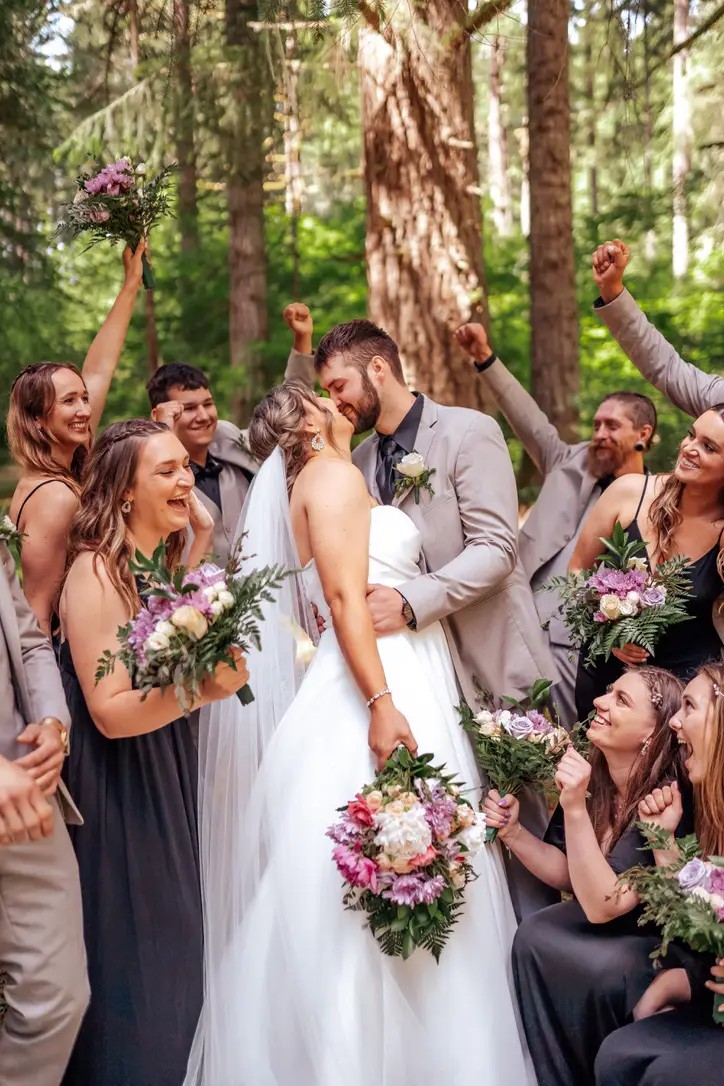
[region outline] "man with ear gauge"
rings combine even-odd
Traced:
[[[565,574],[580,529],[603,490],[617,477],[631,473],[645,473],[644,455],[655,439],[657,416],[652,400],[635,392],[613,391],[599,404],[593,419],[592,439],[572,444],[566,443],[536,402],[492,351],[483,325],[466,323],[454,333],[457,343],[468,353],[496,400],[497,404],[544,479],[538,500],[519,531],[519,555],[534,592],[537,610],[561,678],[553,692],[564,725],[570,728],[577,719],[574,696],[577,662],[567,631],[557,613],[557,594],[539,589],[553,576]]]

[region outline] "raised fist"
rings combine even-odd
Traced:
[[[592,267],[594,280],[605,302],[611,301],[623,291],[623,276],[630,259],[630,249],[619,239],[615,239],[599,246],[595,251],[592,258]]]
[[[311,336],[313,329],[313,322],[310,310],[304,303],[293,303],[286,306],[283,312],[283,319],[290,329],[296,334],[307,334]]]
[[[486,331],[483,325],[476,323],[467,323],[460,326],[453,334],[453,338],[463,351],[476,361],[483,362],[490,356],[491,350]]]

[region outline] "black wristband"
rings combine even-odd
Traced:
[[[493,351],[482,363],[474,359],[474,366],[478,373],[481,373],[488,369],[497,359],[497,355]]]

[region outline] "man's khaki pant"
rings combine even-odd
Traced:
[[[78,868],[68,833],[56,804],[54,834],[40,841],[0,847],[0,967],[7,975],[5,994],[7,1009],[4,1025],[0,1030],[0,1085],[5,1086],[59,1086],[89,999]]]

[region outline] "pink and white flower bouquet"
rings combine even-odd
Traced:
[[[652,956],[659,957],[666,953],[669,943],[676,938],[696,952],[724,959],[724,857],[702,857],[695,835],[675,840],[680,854],[676,862],[661,866],[637,866],[620,875],[620,883],[635,890],[643,906],[638,924],[654,923],[661,931],[662,943]],[[650,824],[641,823],[639,827],[653,849],[669,850],[673,839],[668,832]],[[717,1011],[722,996],[716,996],[714,1002],[714,1020],[724,1026],[724,1013]]]
[[[246,649],[251,644],[260,649],[260,626],[263,604],[273,599],[273,593],[287,574],[277,567],[264,567],[242,577],[238,573],[240,558],[238,549],[233,552],[225,570],[208,562],[191,571],[180,565],[172,574],[165,565],[165,546],[162,542],[149,560],[137,551],[135,562],[131,562],[132,571],[145,582],[141,592],[143,604],[137,615],[117,632],[121,648],[114,654],[107,649],[97,663],[96,683],[113,670],[117,659],[125,665],[134,683],[145,698],[152,689],[173,686],[182,709],[187,712],[200,695],[201,683],[213,675],[217,665],[223,662],[235,667],[231,649]],[[246,685],[236,693],[245,706],[254,700],[250,687]]]
[[[640,645],[653,655],[659,638],[669,627],[690,620],[686,607],[691,582],[687,570],[690,561],[684,556],[675,556],[651,570],[646,557],[646,544],[639,540],[630,541],[627,533],[617,521],[610,539],[600,539],[606,549],[593,568],[552,578],[544,588],[558,592],[560,601],[559,610],[574,647],[587,647],[586,663],[591,665],[599,658],[608,659],[613,648],[619,648],[628,643]]]
[[[147,238],[150,230],[162,217],[170,215],[169,178],[176,166],[166,166],[152,178],[147,178],[147,166],[142,162],[135,164],[130,157],[125,156],[106,165],[98,161],[85,173],[76,178],[77,191],[73,202],[64,208],[63,217],[56,231],[56,235],[74,238],[83,234],[89,234],[90,246],[104,240],[122,241],[135,248],[143,237]],[[153,273],[144,253],[143,260],[143,282],[146,289],[154,289]]]
[[[462,908],[466,883],[476,877],[470,859],[484,846],[485,820],[464,797],[454,777],[444,773],[445,767],[432,765],[432,753],[414,757],[404,748],[398,748],[371,784],[365,786],[341,811],[343,817],[326,831],[334,843],[332,855],[346,887],[343,898],[344,907],[367,912],[368,926],[385,954],[407,958],[419,947],[429,950],[437,961]]]
[[[501,795],[516,794],[527,784],[543,792],[551,788],[557,765],[569,741],[569,733],[555,721],[547,704],[552,683],[547,680],[538,680],[525,700],[503,698],[504,706],[496,708],[490,698],[488,705],[476,713],[464,702],[459,708],[463,727],[470,737],[478,763]],[[496,839],[498,830],[490,827],[486,835],[486,842],[490,843]]]

